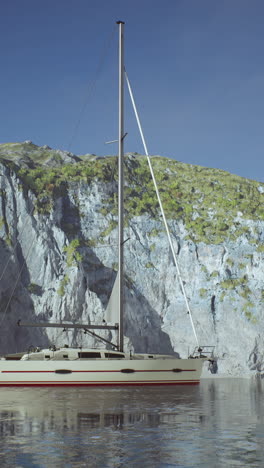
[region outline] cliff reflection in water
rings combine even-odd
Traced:
[[[0,466],[43,466],[47,467],[62,466],[137,466],[151,467],[170,466],[207,467],[246,466],[263,467],[263,454],[262,442],[264,435],[263,414],[263,382],[251,382],[243,379],[229,380],[216,379],[202,381],[201,386],[191,387],[186,386],[165,388],[159,387],[112,388],[48,389],[40,388],[0,389]]]

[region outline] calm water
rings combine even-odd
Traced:
[[[48,389],[0,389],[0,467],[19,467],[148,467],[152,468],[161,467],[207,468],[228,467],[264,467],[264,383],[237,379],[203,380],[200,386],[159,387],[114,388]]]

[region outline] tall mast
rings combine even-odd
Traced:
[[[124,171],[123,167],[124,153],[124,55],[123,51],[124,37],[123,32],[124,26],[124,22],[118,20],[119,30],[119,131],[118,144],[119,148],[118,159],[118,262],[119,266],[118,270],[119,278],[118,282],[119,286],[119,339],[118,343],[120,352],[123,352],[124,343],[123,334],[123,322],[124,300],[124,292],[123,288],[124,280],[124,256],[123,252],[124,238],[124,220],[123,222],[124,215],[124,211],[123,207],[124,203],[123,185]]]

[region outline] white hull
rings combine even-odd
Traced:
[[[132,359],[104,360],[68,361],[18,361],[0,360],[0,386],[85,386],[130,385],[195,384],[199,383],[203,365],[205,358],[191,359],[156,359],[142,360]]]

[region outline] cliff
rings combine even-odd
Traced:
[[[117,263],[117,159],[113,157],[79,156],[25,142],[0,145],[0,353],[23,350],[31,345],[68,344],[79,346],[97,346],[95,339],[77,330],[64,332],[60,329],[21,328],[16,326],[17,319],[35,321],[101,323],[116,275]],[[200,344],[216,346],[218,374],[243,375],[264,374],[263,306],[264,300],[264,184],[236,176],[223,171],[185,164],[175,160],[153,156],[152,161],[172,235]],[[125,189],[126,225],[125,235],[126,297],[125,343],[127,348],[139,352],[178,353],[183,357],[194,348],[195,342],[190,322],[180,288],[146,161],[143,156],[130,154],[126,158],[126,185]],[[105,338],[111,338],[106,331]]]

